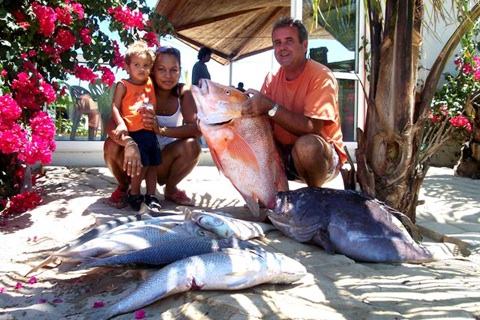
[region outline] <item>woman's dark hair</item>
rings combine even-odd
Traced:
[[[201,47],[199,51],[197,56],[198,60],[200,60],[205,56],[210,55],[212,54],[212,50],[210,48],[206,47]]]
[[[169,46],[162,46],[158,48],[155,53],[159,53],[172,55],[176,57],[180,66],[181,66],[181,55],[179,50],[173,47]]]

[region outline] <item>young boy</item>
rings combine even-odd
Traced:
[[[128,46],[125,58],[125,69],[129,75],[129,79],[123,79],[117,83],[113,97],[112,110],[112,116],[117,126],[115,131],[118,138],[127,133],[134,140],[126,144],[125,149],[136,143],[140,152],[142,165],[143,166],[140,176],[131,176],[131,185],[128,194],[127,201],[133,209],[138,212],[141,208],[143,201],[151,209],[160,209],[161,207],[155,195],[157,182],[156,175],[156,166],[160,165],[162,161],[161,156],[161,151],[155,134],[152,130],[148,130],[143,127],[142,116],[143,112],[153,112],[148,110],[154,108],[156,101],[153,83],[150,77],[149,78],[154,59],[154,52],[143,42],[137,41]],[[141,182],[145,178],[146,188],[146,196],[141,195]]]

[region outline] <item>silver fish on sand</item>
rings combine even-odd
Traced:
[[[53,261],[58,258],[63,259],[58,268],[59,273],[69,271],[74,268],[87,257],[105,257],[112,256],[146,248],[170,241],[194,235],[214,238],[216,235],[201,227],[193,221],[181,221],[182,217],[175,217],[175,221],[172,225],[171,220],[159,219],[167,223],[162,224],[156,220],[148,222],[148,220],[135,222],[128,226],[120,226],[71,249],[61,250],[52,254],[49,260]],[[34,268],[29,273],[36,270],[46,262],[44,261],[41,265]]]
[[[267,215],[276,227],[287,236],[299,242],[312,242],[322,247],[329,253],[341,253],[357,261],[374,262],[427,262],[433,260],[433,255],[424,247],[414,241],[403,225],[395,216],[402,214],[384,203],[353,190],[339,190],[324,188],[306,187],[295,190],[277,193],[275,209],[267,211]]]
[[[176,261],[192,256],[214,252],[227,248],[241,249],[262,250],[260,246],[232,237],[226,238],[219,238],[215,239],[203,237],[194,236],[190,237],[181,238],[143,249],[104,258],[85,258],[83,263],[78,266],[75,270],[97,267],[109,267],[134,265],[163,266]]]
[[[165,231],[175,226],[183,223],[183,216],[177,215],[171,215],[169,216],[165,216],[144,220],[137,221],[134,217],[125,217],[114,219],[92,229],[53,253],[30,270],[25,276],[37,271],[41,268],[58,260],[62,256],[68,257],[68,252],[73,252],[86,243],[90,241],[101,237],[105,237],[106,234],[114,234],[122,230],[148,225],[146,226],[154,225],[163,227],[164,232]]]
[[[137,290],[126,296],[96,317],[103,319],[108,319],[116,315],[136,310],[171,295],[192,290],[239,290],[252,287],[264,283],[279,283],[290,284],[300,279],[307,274],[305,267],[299,262],[282,254],[263,251],[255,251],[231,249],[223,250],[224,251],[190,257],[170,264],[155,273],[147,280],[139,286]]]
[[[194,209],[193,211],[187,208],[184,210],[185,214],[185,219],[191,219],[203,228],[212,232],[224,238],[233,236],[242,240],[246,240],[264,237],[267,232],[276,229],[273,225],[261,222],[255,222],[238,219],[224,215],[226,213],[216,212],[209,212],[202,210]]]

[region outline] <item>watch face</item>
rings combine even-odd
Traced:
[[[269,116],[272,117],[276,114],[278,107],[277,103],[276,105],[275,103],[274,107],[269,110],[268,113]]]

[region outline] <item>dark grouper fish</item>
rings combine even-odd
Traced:
[[[325,188],[305,187],[293,191],[279,192],[276,198],[276,207],[272,210],[267,210],[267,215],[275,226],[287,236],[299,242],[313,242],[322,247],[329,253],[341,253],[357,261],[372,262],[425,262],[434,260],[432,254],[425,248],[415,242],[397,218],[392,214],[401,215],[398,211],[377,200],[352,190],[338,190]]]

